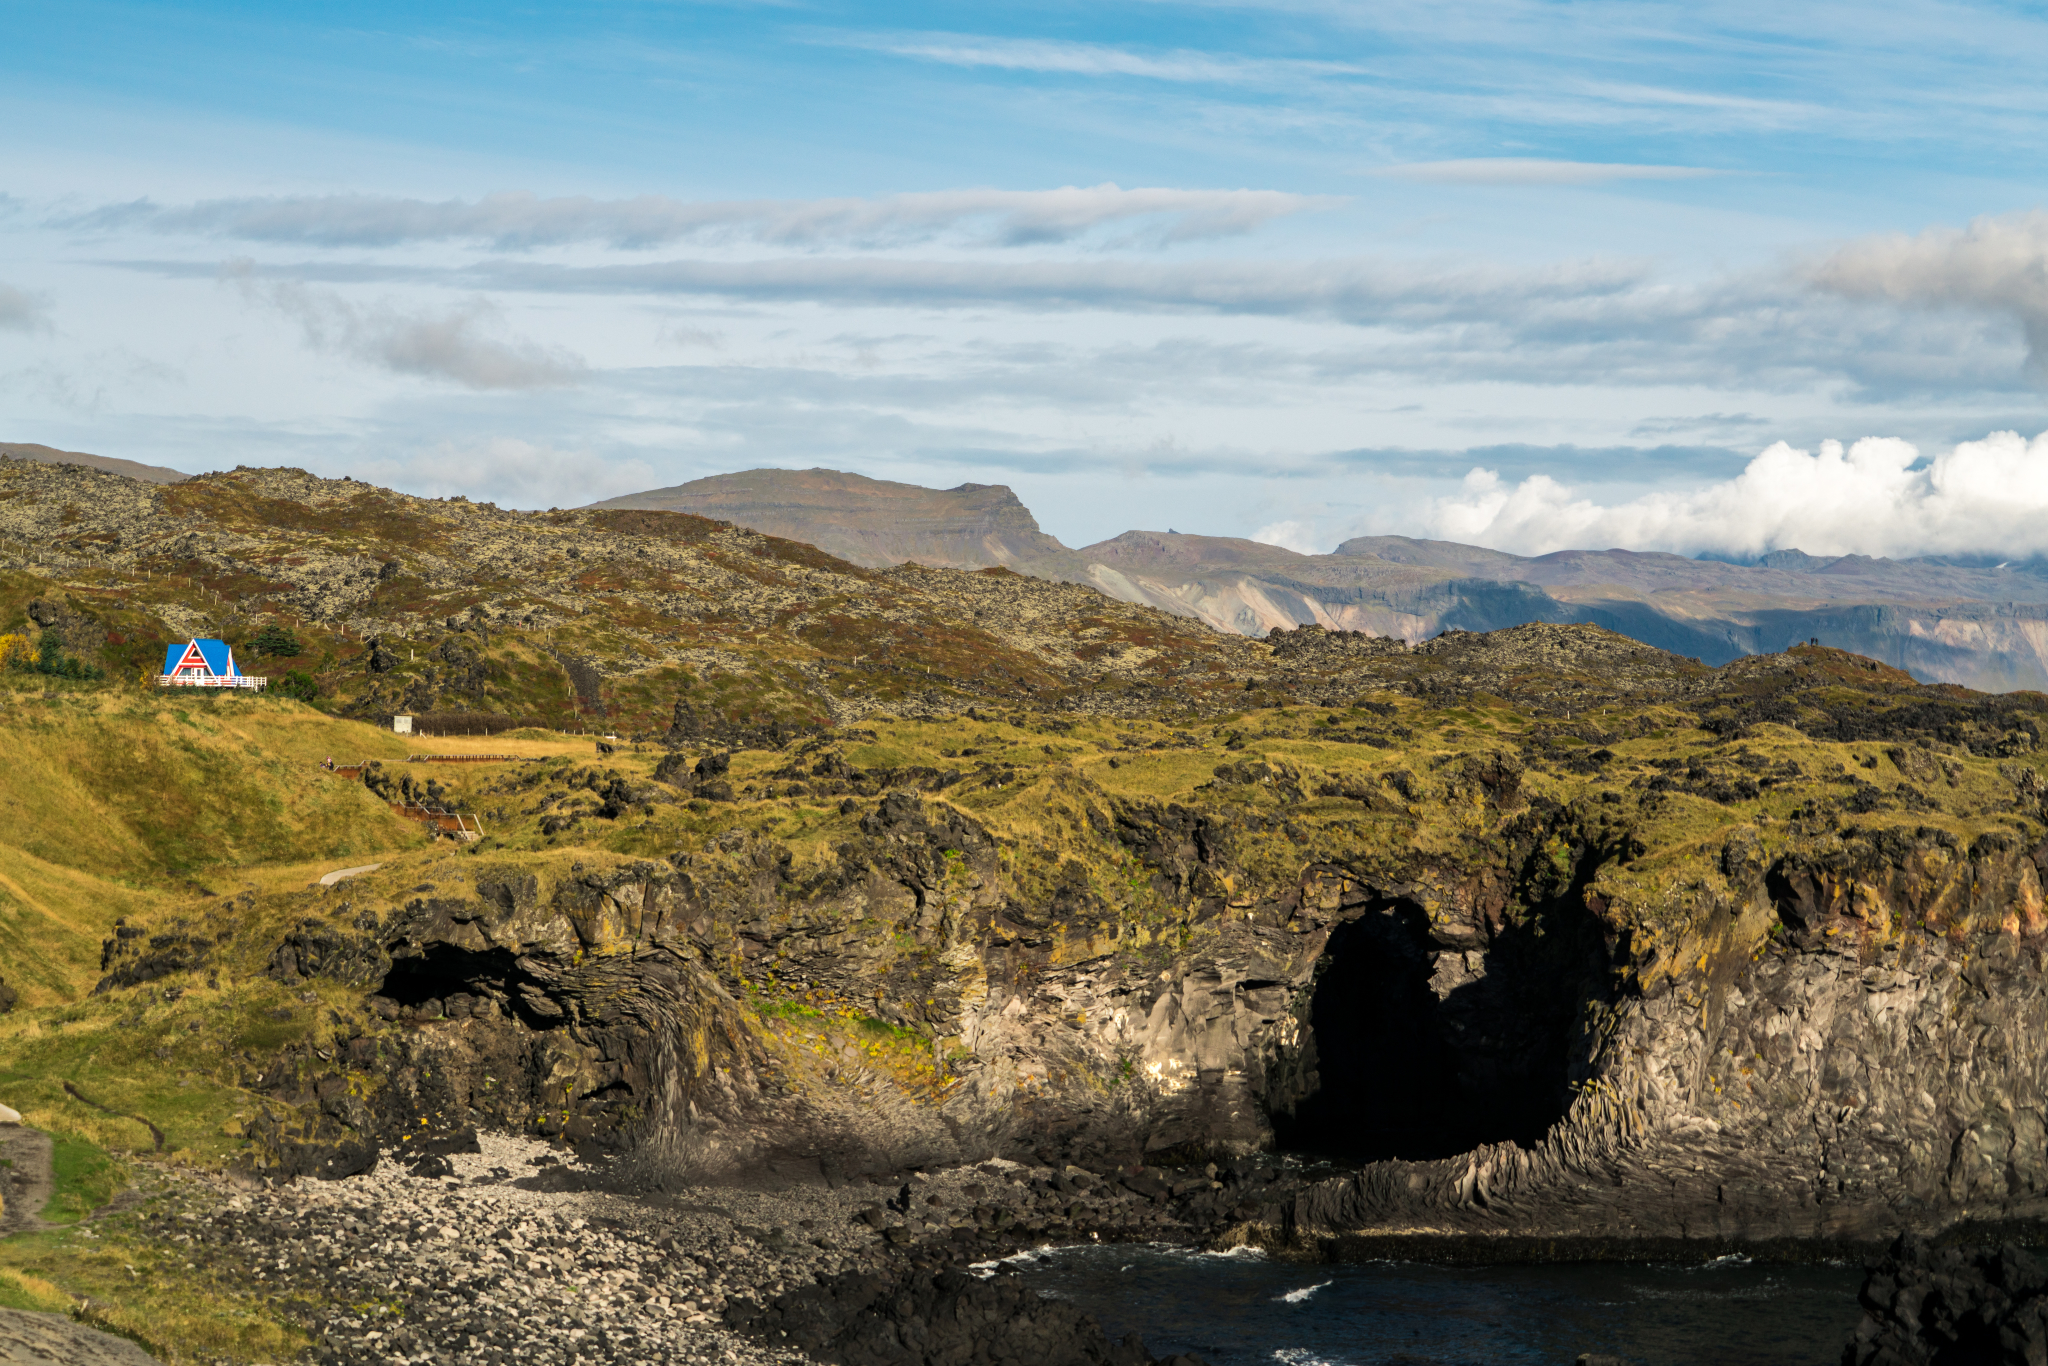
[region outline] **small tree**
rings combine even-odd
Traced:
[[[302,646],[295,634],[288,628],[274,622],[265,625],[250,642],[255,655],[282,658],[291,658],[302,654]]]
[[[104,670],[98,666],[64,654],[62,636],[56,630],[45,630],[38,644],[35,661],[32,666],[34,672],[43,675],[85,681],[96,681],[105,678]]]
[[[319,687],[310,673],[302,670],[290,670],[271,684],[272,691],[305,703],[311,703],[319,694]]]

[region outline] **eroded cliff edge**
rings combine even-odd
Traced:
[[[456,855],[301,900],[272,970],[291,981],[344,975],[368,994],[328,1048],[285,1056],[257,1083],[290,1107],[252,1130],[260,1163],[316,1169],[348,1144],[484,1123],[616,1145],[638,1179],[810,1179],[1023,1152],[1096,1166],[1200,1164],[1273,1147],[1364,1165],[1322,1182],[1236,1205],[1219,1236],[1331,1252],[1384,1235],[1860,1241],[2045,1212],[2042,783],[2029,709],[1951,693],[1815,706],[1857,663],[1788,688],[1550,715],[1494,697],[1275,712],[1246,727],[1088,739],[1069,722],[1002,722],[1008,754],[1036,735],[1041,761],[863,768],[863,745],[821,737],[740,763],[747,789],[706,816],[726,829],[655,859],[587,848]],[[605,799],[622,822],[711,782],[670,764],[682,788],[621,778]],[[1167,798],[1132,790],[1122,767],[1202,774]],[[801,832],[760,817],[778,795],[823,823]],[[537,793],[555,778],[528,773],[503,790]]]

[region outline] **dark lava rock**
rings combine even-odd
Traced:
[[[765,1306],[743,1300],[727,1307],[726,1325],[777,1346],[793,1346],[833,1366],[1151,1366],[1155,1361],[1135,1334],[1113,1344],[1094,1319],[1059,1301],[1045,1299],[1014,1274],[984,1279],[957,1268],[936,1273],[911,1269],[897,1276],[852,1273],[788,1292]],[[1173,1366],[1204,1366],[1197,1357],[1177,1357]]]
[[[1842,1355],[1844,1366],[2034,1366],[2048,1358],[2048,1271],[2013,1243],[1995,1249],[1931,1248],[1918,1236],[1899,1237],[1883,1258],[1872,1263],[1859,1297],[1866,1311]]]
[[[376,1168],[379,1160],[379,1150],[375,1142],[365,1138],[347,1138],[329,1142],[279,1142],[272,1145],[276,1160],[262,1175],[285,1182],[301,1176],[311,1176],[323,1180],[339,1180],[368,1173]]]
[[[368,986],[382,982],[390,970],[390,960],[372,937],[346,935],[317,919],[306,919],[296,928],[285,935],[273,953],[266,974],[289,985],[303,978],[324,977],[352,986]]]
[[[151,935],[141,928],[117,922],[115,937],[103,941],[101,969],[107,974],[94,987],[96,996],[117,988],[135,986],[209,966],[216,943],[212,935],[191,932],[182,920],[169,932]]]

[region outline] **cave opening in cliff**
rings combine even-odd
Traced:
[[[524,979],[514,955],[503,949],[474,951],[440,944],[424,954],[396,959],[375,994],[414,1010],[460,998],[506,1000],[523,1007],[526,1003],[517,990]]]
[[[1588,1000],[1605,999],[1608,977],[1604,940],[1582,907],[1553,906],[1506,927],[1480,948],[1449,947],[1432,938],[1427,912],[1413,902],[1397,900],[1374,906],[1331,933],[1309,1003],[1306,1036],[1289,1077],[1278,1079],[1273,1089],[1275,1134],[1281,1148],[1348,1161],[1440,1158],[1504,1140],[1532,1147],[1569,1107],[1572,1060]]]

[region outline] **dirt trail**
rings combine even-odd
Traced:
[[[88,1327],[65,1315],[0,1308],[0,1366],[158,1366],[157,1360],[127,1340]],[[39,1215],[54,1193],[53,1144],[49,1134],[20,1124],[0,1124],[0,1194],[4,1194],[4,1211],[0,1211],[0,1237],[54,1228]]]
[[[0,1125],[0,1163],[0,1195],[4,1195],[4,1210],[0,1210],[0,1236],[22,1231],[37,1231],[49,1227],[39,1214],[54,1193],[52,1162],[52,1141],[47,1134],[23,1125]]]

